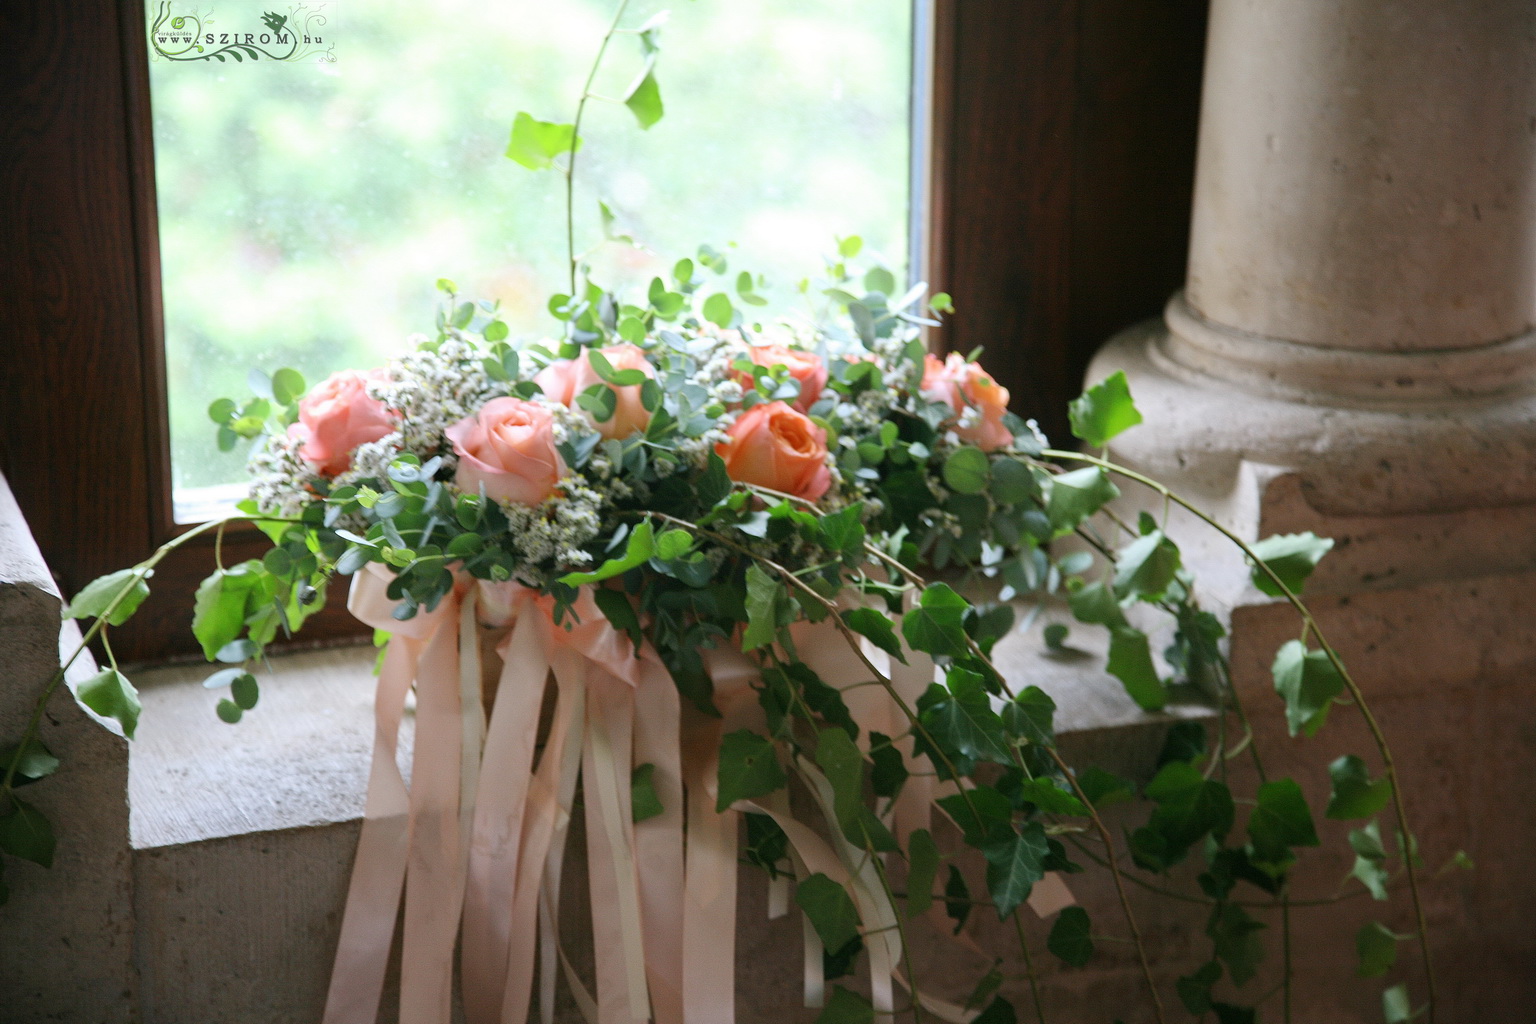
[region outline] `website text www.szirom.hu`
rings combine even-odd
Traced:
[[[275,34],[269,33],[209,32],[203,34],[201,41],[206,45],[288,45],[296,39],[304,45],[322,45],[325,41],[323,36],[281,32]],[[162,45],[187,45],[198,41],[194,34],[174,31],[155,33],[155,40]]]

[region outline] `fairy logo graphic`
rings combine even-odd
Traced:
[[[236,25],[216,23],[213,10],[177,13],[175,0],[160,0],[147,35],[152,61],[252,62],[264,59],[280,62],[335,62],[334,45],[330,38],[330,18],[336,5],[330,2],[302,3],[290,6],[286,15],[270,11],[262,11],[259,28],[253,21],[247,23],[243,11],[235,16]]]

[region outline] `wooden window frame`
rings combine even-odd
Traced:
[[[987,366],[1013,393],[1015,405],[1064,438],[1064,411],[1094,350],[1115,330],[1158,311],[1184,277],[1206,5],[1198,0],[1161,4],[1132,0],[928,0],[933,60],[928,147],[922,165],[928,186],[926,280],[956,297],[957,311],[936,335],[937,343],[962,352],[985,345]],[[143,0],[78,0],[69,4],[17,4],[0,25],[12,53],[0,66],[1,251],[7,263],[0,303],[0,465],[64,594],[143,557],[178,531],[172,508],[158,246]],[[192,592],[213,565],[212,538],[198,538],[161,564],[152,585],[156,595],[113,640],[123,661],[158,660],[195,651],[188,623]],[[305,637],[318,642],[358,633],[337,588],[326,611],[306,625]],[[222,543],[225,563],[259,556],[267,544],[254,530],[232,529]]]

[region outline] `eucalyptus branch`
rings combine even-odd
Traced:
[[[1234,544],[1265,574],[1302,619],[1304,630],[1309,630],[1355,702],[1382,759],[1384,776],[1390,781],[1395,816],[1401,837],[1401,851],[1417,926],[1418,941],[1426,979],[1426,1023],[1435,1024],[1436,982],[1428,935],[1427,919],[1413,860],[1412,842],[1402,790],[1389,744],[1360,687],[1349,672],[1337,652],[1326,638],[1312,613],[1279,575],[1257,556],[1249,544],[1221,522],[1163,484],[1138,472],[1094,456],[1063,450],[1047,449],[1040,454],[1045,457],[1093,465],[1141,484],[1194,515]]]

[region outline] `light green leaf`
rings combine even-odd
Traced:
[[[1333,539],[1319,537],[1310,532],[1298,534],[1274,535],[1254,543],[1251,547],[1261,563],[1275,573],[1293,594],[1300,595],[1308,578],[1322,558],[1334,545]],[[1266,595],[1277,597],[1283,596],[1283,592],[1263,569],[1257,565],[1252,568],[1251,578],[1256,588]]]
[[[1362,927],[1357,934],[1356,944],[1359,960],[1356,975],[1363,978],[1378,977],[1386,973],[1395,963],[1397,954],[1397,939],[1394,933],[1378,922],[1370,922]]]
[[[1094,947],[1090,932],[1090,920],[1086,911],[1080,906],[1068,906],[1061,911],[1048,936],[1047,949],[1069,965],[1076,967],[1086,966],[1093,954]]]
[[[632,820],[637,823],[662,814],[665,809],[656,792],[653,781],[655,765],[651,763],[645,763],[635,767],[632,772],[631,788],[632,810]]]
[[[272,375],[271,384],[274,400],[281,406],[291,405],[303,395],[306,389],[305,379],[299,371],[286,367],[278,370]]]
[[[1036,805],[1043,813],[1063,815],[1087,815],[1087,810],[1074,794],[1060,787],[1051,778],[1039,776],[1022,781],[1018,788],[1017,798]]]
[[[900,643],[896,636],[890,620],[880,612],[872,608],[862,607],[842,611],[841,616],[847,626],[869,640],[882,650],[902,663],[907,663]]]
[[[648,65],[644,72],[631,87],[625,99],[625,104],[634,115],[642,129],[648,129],[662,118],[664,111],[662,99],[653,69]]]
[[[858,749],[846,731],[840,728],[831,728],[819,732],[815,757],[817,765],[821,768],[833,790],[835,817],[846,839],[857,847],[864,846],[864,837],[860,828],[863,788],[863,761]]]
[[[1124,628],[1128,625],[1122,608],[1112,591],[1100,580],[1085,585],[1070,593],[1068,600],[1069,609],[1077,620],[1084,623]]]
[[[1346,820],[1368,818],[1378,813],[1391,798],[1391,783],[1386,777],[1371,782],[1365,761],[1354,755],[1344,755],[1328,766],[1333,789],[1324,816],[1336,820]]]
[[[199,641],[208,660],[215,660],[220,649],[237,638],[244,626],[249,606],[261,604],[275,592],[275,582],[258,561],[251,560],[226,569],[217,570],[199,585],[194,598],[193,633]]]
[[[128,679],[115,669],[109,667],[76,687],[76,698],[85,706],[99,715],[117,720],[122,727],[124,735],[129,739],[133,739],[142,707],[136,690]]]
[[[1112,629],[1106,670],[1120,680],[1128,693],[1139,706],[1148,711],[1158,711],[1167,704],[1167,691],[1153,664],[1147,636],[1139,630],[1128,627],[1117,627]]]
[[[0,851],[38,864],[46,868],[52,867],[55,848],[55,838],[49,821],[43,814],[30,804],[12,795],[10,799],[11,808],[0,816]]]
[[[601,581],[624,573],[643,564],[656,554],[652,524],[647,520],[636,526],[628,536],[624,555],[618,559],[609,559],[595,571],[570,573],[560,578],[560,582],[570,586],[577,586]]]
[[[816,1018],[815,1024],[872,1024],[875,1015],[872,1005],[867,999],[838,985],[834,985],[831,997]]]
[[[942,473],[945,484],[953,491],[964,494],[980,494],[987,489],[990,471],[989,461],[985,453],[973,446],[965,446],[954,451],[944,462]]]
[[[663,561],[670,561],[686,554],[693,542],[692,535],[685,529],[670,529],[665,531],[656,538],[656,553],[655,557]]]
[[[1301,733],[1313,737],[1325,722],[1331,703],[1344,690],[1344,682],[1323,650],[1308,651],[1300,640],[1290,640],[1279,649],[1272,667],[1275,689],[1285,702],[1287,723],[1291,736]]]
[[[728,295],[721,293],[714,293],[707,297],[703,305],[703,315],[705,319],[723,328],[729,327],[732,321],[734,313],[734,308]]]
[[[746,575],[747,592],[746,601],[748,624],[742,635],[742,649],[748,652],[773,643],[781,626],[792,616],[792,601],[784,584],[754,562],[748,569]]]
[[[1046,482],[1046,509],[1047,517],[1055,534],[1061,536],[1071,532],[1086,519],[1120,494],[1106,472],[1099,467],[1092,466],[1052,476]]]
[[[786,777],[776,757],[772,740],[748,730],[737,730],[722,738],[718,775],[717,811],[723,812],[738,800],[754,799],[774,791],[785,785]]]
[[[555,156],[571,151],[575,128],[571,125],[536,120],[525,112],[519,112],[515,117],[506,156],[528,168],[534,170],[551,167]],[[575,139],[575,149],[580,150],[581,140]]]
[[[1160,530],[1155,530],[1136,539],[1117,553],[1114,590],[1122,600],[1134,599],[1152,602],[1161,600],[1181,567],[1181,557],[1177,545]]]
[[[117,571],[92,581],[73,599],[63,613],[66,619],[97,618],[113,608],[107,620],[110,625],[119,625],[128,620],[151,592],[145,580],[146,570],[132,568]]]
[[[1143,417],[1132,401],[1124,371],[1116,371],[1112,376],[1089,388],[1069,405],[1069,418],[1072,433],[1092,447],[1102,447],[1112,438],[1127,429],[1143,422]]]
[[[823,873],[816,873],[799,882],[795,894],[796,901],[811,922],[827,951],[835,953],[859,936],[859,917],[854,904],[844,887]]]
[[[907,917],[917,917],[927,912],[932,903],[933,889],[939,858],[938,848],[927,828],[914,831],[909,841],[907,887]]]

